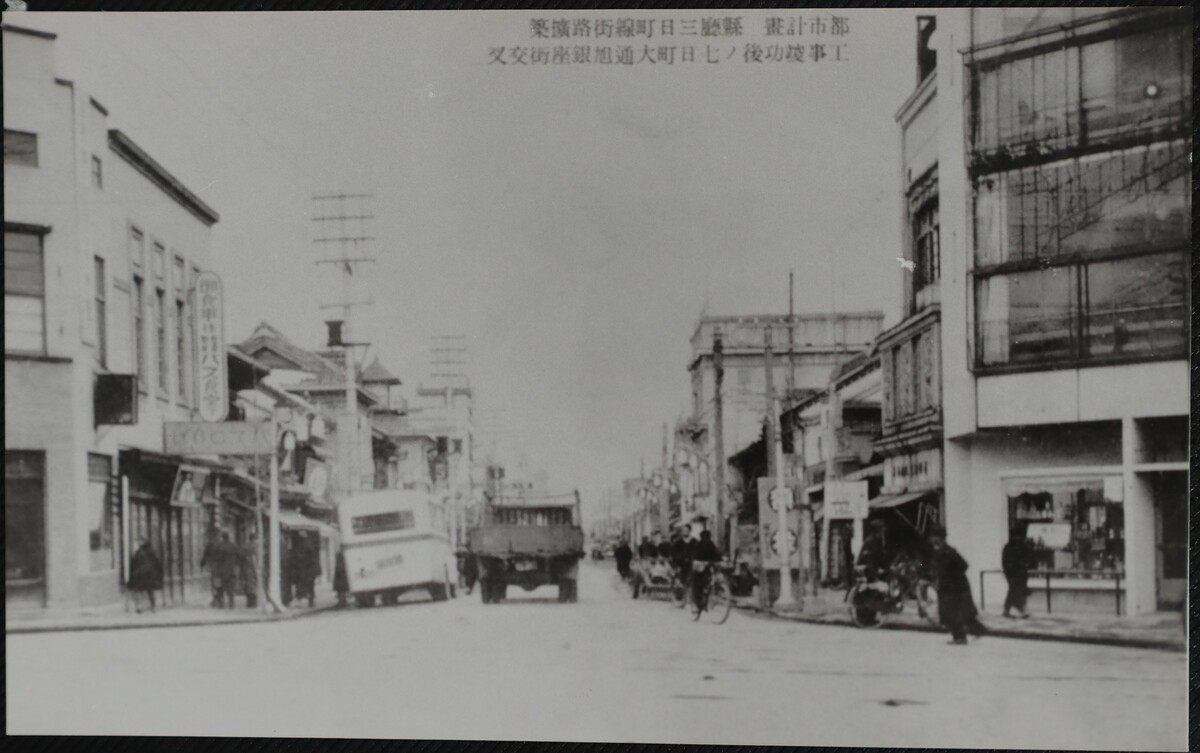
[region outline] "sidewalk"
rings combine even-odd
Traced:
[[[996,612],[980,614],[980,621],[990,629],[990,636],[1034,640],[1060,641],[1175,651],[1187,651],[1186,628],[1179,612],[1161,612],[1129,617],[1095,614],[1035,614],[1027,619],[1009,619]],[[844,591],[821,590],[818,595],[805,595],[803,609],[782,612],[773,608],[762,608],[754,598],[739,598],[734,601],[738,608],[766,616],[816,624],[854,626],[847,604],[843,601]],[[909,603],[902,613],[884,616],[881,629],[941,632],[940,628],[931,624],[916,613],[915,604]]]
[[[286,612],[277,614],[260,608],[247,609],[244,597],[238,597],[236,609],[220,609],[209,606],[205,603],[160,605],[155,612],[136,613],[132,602],[66,610],[44,609],[6,609],[5,634],[71,631],[127,629],[233,624],[289,620],[336,608],[336,596],[330,584],[317,584],[315,606],[310,608],[305,601],[292,603]]]

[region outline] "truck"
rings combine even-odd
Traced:
[[[515,585],[529,592],[542,585],[555,585],[558,589],[558,601],[566,603],[577,602],[577,577],[579,561],[584,555],[584,534],[581,526],[579,494],[575,492],[575,504],[507,504],[491,502],[485,505],[482,523],[467,530],[468,555],[475,558],[483,604],[495,604],[505,598],[508,586]]]

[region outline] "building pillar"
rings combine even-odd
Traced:
[[[1122,421],[1122,469],[1125,536],[1125,599],[1123,614],[1133,615],[1151,612],[1157,610],[1155,510],[1152,488],[1148,476],[1134,472],[1139,444],[1138,429],[1135,419],[1126,416]]]

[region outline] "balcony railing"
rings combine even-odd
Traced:
[[[978,368],[1030,365],[1085,365],[1096,362],[1154,360],[1188,355],[1188,309],[1184,303],[1168,303],[1155,305],[1072,312],[1065,315],[986,321],[977,323],[976,364]]]

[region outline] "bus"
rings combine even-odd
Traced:
[[[395,604],[401,594],[413,590],[426,590],[435,601],[442,601],[455,596],[456,561],[450,545],[449,522],[444,503],[426,492],[390,489],[356,493],[340,502],[338,509],[343,554],[350,593],[360,607],[373,606],[378,598],[386,604]]]

